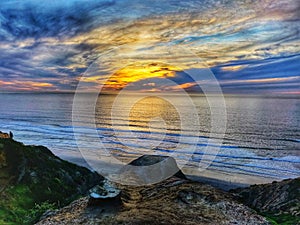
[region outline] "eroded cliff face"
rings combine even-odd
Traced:
[[[247,188],[241,188],[231,191],[237,194],[242,202],[250,207],[267,216],[274,220],[280,224],[300,224],[300,177],[295,179],[290,179],[279,182],[274,182],[270,184],[253,185]]]
[[[70,205],[60,210],[51,212],[48,217],[43,218],[37,225],[58,224],[124,224],[136,225],[147,224],[151,225],[160,224],[181,224],[192,225],[239,224],[252,225],[269,224],[267,220],[246,206],[237,202],[231,194],[201,183],[190,181],[184,178],[181,173],[177,173],[176,175],[162,182],[153,185],[138,187],[117,185],[121,192],[121,200],[117,205],[115,200],[110,202],[104,201],[96,206],[94,205],[89,205],[89,198],[87,197],[77,200]],[[133,161],[135,165],[143,165],[159,161],[156,155],[152,161],[151,156],[147,156],[147,161],[144,155],[140,159]]]

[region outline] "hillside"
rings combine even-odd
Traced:
[[[53,154],[47,148],[40,146],[27,146],[13,140],[7,136],[0,137],[0,224],[31,224],[47,209],[61,207],[69,203],[80,196],[86,194],[89,189],[101,181],[103,178],[96,174],[91,172],[87,169],[60,159]]]
[[[241,201],[248,206],[256,210],[271,219],[276,224],[289,225],[293,225],[300,224],[300,177],[295,179],[290,179],[284,180],[280,182],[274,182],[270,184],[253,185],[247,188],[240,188],[232,191],[233,193],[237,193]]]
[[[299,178],[282,181],[236,189],[229,192],[220,190],[204,183],[191,181],[179,170],[174,176],[157,184],[138,187],[112,184],[100,176],[84,168],[60,159],[43,146],[26,146],[12,139],[10,135],[1,133],[0,140],[0,224],[11,225],[34,224],[43,225],[82,224],[86,225],[103,224],[111,225],[118,224],[128,224],[133,225],[148,224],[199,225],[214,224],[265,225],[270,224],[293,225],[299,224],[299,193],[300,187]],[[168,157],[145,155],[131,162],[135,167],[150,165],[166,159]],[[171,165],[166,165],[166,168],[172,167],[177,168],[176,161],[171,158]],[[104,193],[112,196],[113,191],[117,196],[110,198],[100,196]],[[91,197],[100,195],[99,200]]]
[[[120,199],[115,199],[99,201],[97,205],[91,204],[90,197],[85,197],[78,200],[60,210],[52,212],[49,216],[42,219],[37,225],[60,225],[64,224],[87,225],[103,224],[112,225],[157,225],[161,224],[172,225],[229,225],[233,224],[246,225],[266,225],[270,223],[263,217],[259,215],[253,210],[235,200],[232,194],[219,190],[203,183],[195,182],[186,179],[180,170],[176,175],[166,180],[156,184],[138,187],[118,185],[118,187],[121,192]],[[141,166],[150,165],[166,159],[165,157],[146,155],[134,160],[130,165]],[[170,159],[171,166],[176,166],[172,163],[176,160]]]

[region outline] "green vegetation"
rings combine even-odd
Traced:
[[[1,208],[0,211],[0,224],[29,224],[27,225],[37,222],[37,219],[41,217],[43,213],[49,210],[53,210],[61,206],[59,201],[50,203],[50,201],[42,201],[30,190],[28,186],[21,184],[23,185],[18,185],[9,187],[6,191],[5,195],[2,194],[0,201]],[[66,204],[70,202],[62,202]]]
[[[86,193],[90,188],[99,183],[103,179],[98,175],[91,172],[87,169],[62,160],[51,153],[47,148],[40,146],[26,146],[10,139],[0,139],[0,225],[26,225],[34,224],[41,215],[47,210],[61,207],[67,204]]]
[[[288,214],[284,214],[278,215],[269,213],[267,214],[261,214],[264,216],[268,219],[268,221],[275,225],[294,225],[299,224],[300,220],[300,217],[295,216]]]
[[[54,208],[54,203],[48,208],[49,205],[45,202],[41,204],[41,208],[36,206],[40,206],[34,203],[34,198],[32,193],[28,187],[24,185],[19,185],[10,187],[6,191],[5,197],[2,196],[0,202],[1,206],[0,217],[0,224],[33,224],[39,216],[40,216],[48,209]]]

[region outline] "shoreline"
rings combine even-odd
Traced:
[[[262,184],[271,183],[275,181],[282,181],[286,179],[294,179],[293,177],[282,179],[278,179],[274,178],[274,179],[262,177],[257,177],[246,175],[231,174],[219,172],[217,172],[210,170],[205,170],[200,173],[197,169],[186,167],[181,168],[181,169],[188,179],[195,182],[206,184],[224,191],[227,191],[238,188],[244,188],[248,187],[252,185],[258,185]],[[79,152],[74,152],[66,154],[62,151],[54,151],[49,149],[53,154],[62,159],[75,164],[79,166],[84,167],[93,172],[95,171],[86,161]],[[97,173],[102,176],[107,177],[108,174],[105,174]],[[107,163],[103,162],[103,166]]]
[[[264,178],[249,176],[243,175],[245,176],[239,176],[235,174],[230,175],[226,174],[227,178],[223,179],[222,178],[224,174],[220,174],[209,170],[204,171],[202,175],[197,174],[194,169],[183,167],[181,170],[186,176],[189,180],[200,183],[206,184],[224,191],[228,191],[232,189],[248,187],[255,184],[259,185],[260,184],[271,183],[274,181],[282,181],[279,179],[274,179]],[[72,155],[74,156],[67,155],[69,156],[56,155],[59,157],[67,161],[75,164],[79,166],[82,166],[92,171],[94,171],[85,160],[85,159],[79,156]]]
[[[185,174],[188,179],[192,181],[193,181],[207,185],[209,185],[218,189],[225,191],[229,191],[233,189],[249,187],[251,185],[249,184],[245,184],[232,182],[218,179],[214,178],[204,177],[192,175]]]

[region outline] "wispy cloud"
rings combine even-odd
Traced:
[[[102,0],[93,1],[77,0],[43,2],[35,0],[21,1],[11,1],[0,1],[0,70],[1,90],[21,89],[22,84],[17,82],[23,82],[25,91],[32,86],[32,90],[74,90],[80,77],[101,54],[116,47],[126,45],[126,51],[122,52],[123,58],[117,55],[112,57],[111,64],[103,68],[86,79],[91,88],[98,88],[99,83],[108,77],[112,77],[106,85],[114,89],[119,89],[129,85],[138,89],[136,85],[141,85],[140,81],[144,79],[144,83],[150,78],[172,78],[178,85],[168,90],[175,90],[179,88],[192,88],[192,81],[185,77],[180,77],[179,69],[172,65],[166,65],[167,70],[158,68],[155,73],[150,72],[155,67],[142,71],[141,65],[149,65],[158,61],[163,64],[169,56],[164,49],[171,48],[176,52],[173,56],[185,66],[180,70],[202,69],[181,52],[180,48],[187,49],[204,62],[203,67],[210,67],[222,84],[229,84],[240,88],[242,82],[246,91],[248,85],[261,85],[273,79],[288,79],[280,81],[288,83],[291,77],[300,76],[297,71],[300,47],[299,3],[293,0],[231,1],[192,0],[180,1],[150,1],[132,0],[124,1]],[[39,87],[24,82],[50,83],[51,86]],[[116,67],[125,67],[122,71],[112,74]],[[163,79],[159,79],[162,85],[155,84],[155,90],[163,87]],[[259,80],[265,82],[245,82]],[[16,86],[8,85],[11,81]],[[133,60],[135,67],[131,66]],[[140,89],[147,87],[142,85]]]

